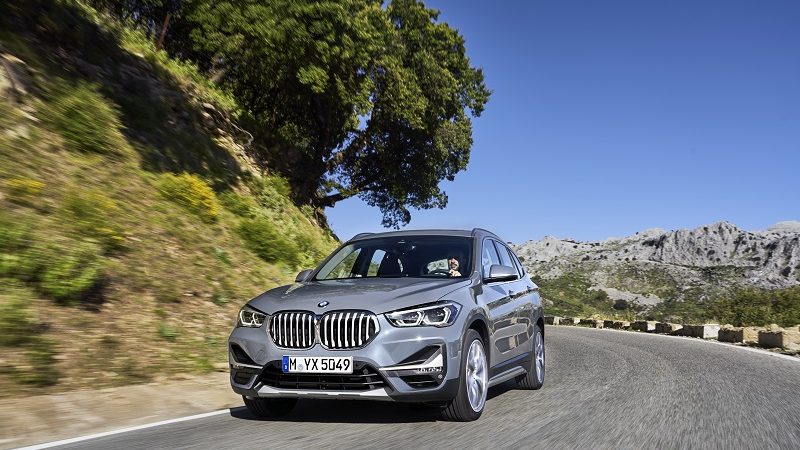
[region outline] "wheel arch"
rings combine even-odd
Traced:
[[[486,352],[487,362],[491,360],[491,348],[489,328],[486,319],[480,315],[476,315],[468,320],[469,324],[464,331],[465,335],[467,330],[472,329],[476,331],[481,337],[484,343],[484,351]]]

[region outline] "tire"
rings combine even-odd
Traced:
[[[442,414],[445,420],[462,422],[473,421],[480,417],[485,406],[488,388],[488,362],[486,358],[485,346],[477,331],[470,329],[466,334],[462,351],[459,389],[457,394],[444,408]],[[473,388],[472,395],[469,388]],[[469,401],[472,396],[473,402]]]
[[[290,413],[294,408],[298,402],[298,398],[249,398],[243,395],[244,404],[251,413],[260,418],[275,418],[282,417]]]
[[[526,390],[538,390],[544,385],[545,365],[545,350],[543,333],[538,323],[535,328],[533,347],[527,373],[517,379],[520,388]]]

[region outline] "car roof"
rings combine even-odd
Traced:
[[[479,237],[490,236],[499,239],[499,237],[489,231],[479,228],[475,228],[471,230],[455,229],[432,229],[395,231],[376,233],[361,233],[356,235],[347,242],[350,242],[374,238],[387,237],[418,236],[444,236],[467,237]]]

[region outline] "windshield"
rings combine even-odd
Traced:
[[[357,278],[421,277],[440,278],[462,278],[470,276],[472,265],[472,239],[467,237],[429,236],[399,236],[361,240],[344,246],[329,259],[317,274],[315,279],[322,280]]]

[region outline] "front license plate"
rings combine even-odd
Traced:
[[[317,357],[295,356],[283,356],[282,361],[282,369],[283,373],[322,373],[349,374],[353,373],[353,364],[352,357]]]

